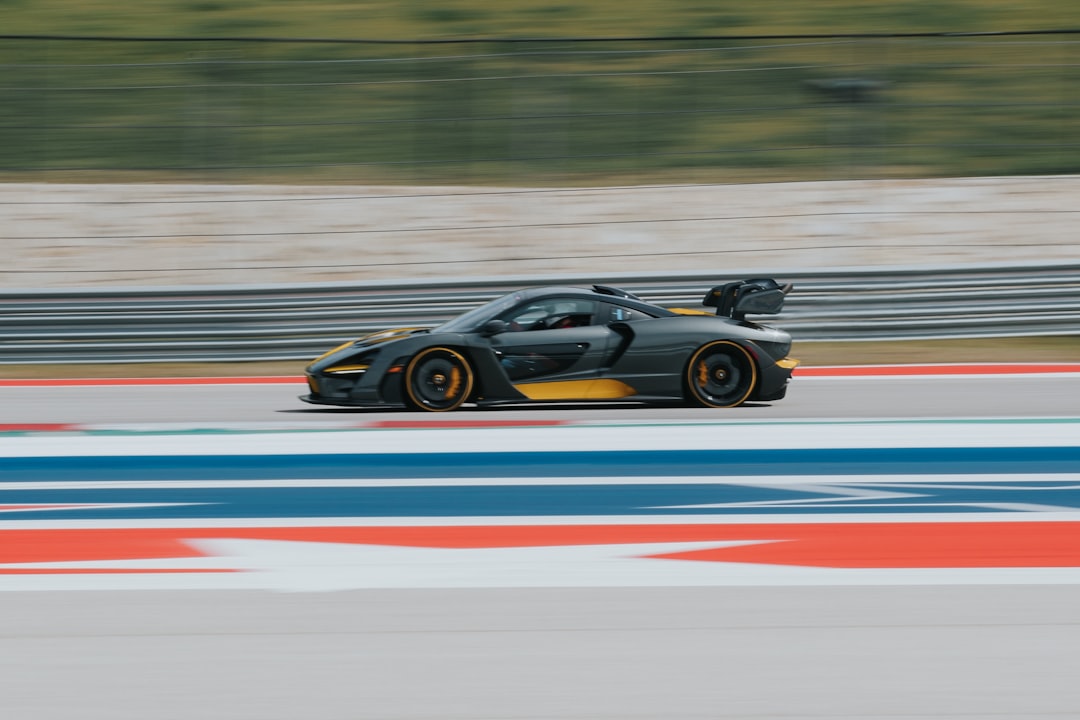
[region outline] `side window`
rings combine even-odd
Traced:
[[[514,309],[502,317],[508,325],[510,330],[520,330],[531,329],[547,315],[547,309],[541,303],[530,303]]]
[[[623,322],[648,319],[652,316],[640,311],[634,309],[616,305],[609,305],[610,313],[610,321],[615,322]]]
[[[597,302],[591,300],[572,298],[547,298],[542,300],[531,302],[513,309],[500,318],[506,321],[511,331],[557,329],[586,326],[596,323]]]

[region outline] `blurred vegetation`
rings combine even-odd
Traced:
[[[738,0],[580,0],[562,2],[547,0],[440,0],[436,3],[413,0],[304,0],[142,0],[136,3],[118,3],[113,0],[0,0],[4,34],[86,34],[188,37],[229,36],[241,37],[360,38],[383,40],[413,40],[459,38],[702,36],[707,35],[769,35],[900,32],[975,32],[1080,29],[1080,4],[1058,0],[929,0],[773,0],[751,4]]]
[[[711,35],[737,36],[850,33],[981,32],[1080,28],[1080,4],[1048,0],[911,0],[885,4],[872,0],[774,0],[770,3],[610,1],[553,4],[538,1],[344,2],[153,0],[124,5],[94,0],[0,0],[7,39],[0,39],[0,180],[155,180],[457,184],[613,184],[1069,173],[1080,171],[1080,96],[1080,35],[777,39],[699,39]],[[105,36],[127,40],[13,39],[15,34]],[[264,37],[372,40],[360,43],[254,41]],[[591,42],[568,42],[557,38],[596,38]]]

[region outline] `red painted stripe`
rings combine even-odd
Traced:
[[[51,432],[74,431],[80,430],[81,426],[75,424],[63,423],[9,423],[11,424],[0,423],[0,432]]]
[[[1080,364],[1072,363],[1045,364],[1025,363],[1013,364],[933,364],[911,365],[847,366],[823,366],[813,367],[799,366],[794,372],[795,377],[901,376],[960,375],[1042,374],[1047,373],[1080,373]]]
[[[419,420],[389,420],[375,421],[362,425],[366,428],[387,429],[460,428],[490,428],[513,427],[540,427],[569,425],[570,421],[563,420],[464,420],[440,419],[431,421]]]
[[[246,384],[301,384],[305,382],[304,378],[299,376],[263,376],[261,377],[176,377],[154,378],[64,378],[42,379],[0,379],[0,387],[43,387],[86,386],[203,385]]]
[[[729,547],[655,556],[670,559],[837,568],[991,568],[1080,567],[1080,522],[1029,522],[965,522],[663,525],[499,526],[204,528],[0,530],[0,564],[181,558],[204,556],[186,541],[201,539],[241,539],[443,548],[497,548],[671,542],[758,541],[762,544]],[[10,571],[0,565],[0,575]]]

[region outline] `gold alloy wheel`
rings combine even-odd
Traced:
[[[450,411],[458,408],[468,399],[473,390],[474,375],[468,362],[463,355],[452,349],[441,347],[424,349],[409,361],[404,374],[404,384],[407,403],[410,408],[434,412]]]
[[[696,350],[688,363],[685,378],[688,391],[688,400],[699,405],[716,408],[735,407],[746,401],[753,391],[757,382],[757,367],[753,358],[747,350],[735,342],[724,340],[709,343]]]

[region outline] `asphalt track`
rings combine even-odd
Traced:
[[[198,423],[271,422],[302,425],[433,420],[437,417],[478,422],[492,421],[627,420],[647,421],[668,420],[705,421],[718,419],[775,420],[806,418],[1033,417],[1066,417],[1080,415],[1080,364],[1067,365],[898,367],[861,375],[858,368],[799,369],[786,399],[771,404],[758,403],[721,411],[700,408],[554,404],[476,409],[467,407],[449,416],[422,416],[412,413],[306,405],[297,399],[307,388],[298,378],[278,378],[272,382],[251,382],[236,378],[180,379],[164,384],[136,380],[30,381],[0,381],[0,425],[87,423]]]
[[[199,477],[198,452],[244,452],[245,428],[267,432],[265,478],[296,476],[288,442],[345,443],[350,432],[287,433],[357,427],[388,431],[372,455],[427,453],[410,474],[443,476],[441,447],[421,447],[421,439],[487,438],[501,453],[531,453],[531,438],[582,438],[609,453],[622,441],[647,452],[650,428],[674,422],[670,455],[638,455],[679,479],[654,484],[657,467],[639,467],[644,485],[609,479],[624,497],[591,480],[587,497],[541,462],[521,474],[555,499],[561,481],[575,502],[591,502],[589,517],[570,520],[553,504],[551,524],[561,533],[600,533],[619,544],[626,502],[645,508],[659,505],[640,493],[691,493],[664,501],[698,504],[691,519],[707,532],[741,530],[720,553],[747,553],[734,562],[774,562],[784,552],[787,566],[770,580],[709,587],[696,580],[644,586],[598,577],[612,566],[598,558],[574,584],[436,583],[407,590],[389,580],[381,587],[311,585],[323,565],[357,550],[313,541],[311,516],[321,511],[280,492],[273,514],[281,526],[263,547],[292,548],[291,574],[275,589],[241,583],[268,573],[211,573],[211,552],[174,557],[178,587],[195,576],[216,578],[212,589],[140,589],[154,579],[116,560],[114,580],[70,564],[56,587],[0,593],[0,717],[20,720],[221,718],[228,719],[574,720],[747,718],[756,720],[1080,718],[1080,559],[1077,447],[1080,443],[1080,376],[1074,372],[991,373],[947,371],[942,375],[798,377],[785,401],[724,411],[637,407],[502,409],[437,416],[312,408],[296,401],[297,383],[0,387],[0,424],[6,432],[5,497],[14,508],[16,493],[67,492],[77,478],[84,493],[133,492],[124,478],[97,477],[87,448],[99,443],[145,453],[131,460],[140,477],[166,473],[185,483]],[[743,488],[719,508],[700,504],[692,479],[696,439],[710,432],[746,435],[747,467],[768,477],[749,484],[742,475],[723,485]],[[88,530],[117,510],[98,506],[3,523],[0,550],[9,564],[50,531],[83,528],[86,553],[95,552]],[[897,441],[892,470],[866,465],[857,448],[915,432],[921,451]],[[778,500],[770,484],[796,471],[822,474],[795,499]],[[809,532],[822,517],[861,531],[862,548]],[[445,532],[460,498],[449,493],[429,514],[427,533]],[[982,474],[975,486],[930,474],[943,459]],[[977,567],[994,542],[1014,555],[1005,571]],[[190,525],[189,505],[177,501],[152,528]],[[788,543],[756,544],[761,529],[809,528]],[[407,562],[439,563],[425,557],[371,556],[388,578]],[[354,489],[381,493],[396,483],[384,470]],[[833,557],[831,569],[799,567],[798,551]],[[746,503],[768,503],[770,525],[743,516]],[[698,534],[681,525],[682,553],[703,552]],[[841,517],[834,484],[865,509]],[[48,567],[23,559],[26,576],[10,575],[11,583],[31,582]],[[234,558],[259,544],[233,526]],[[843,483],[811,462],[848,462]],[[319,497],[342,508],[323,467]],[[161,543],[142,523],[124,542]],[[980,536],[976,548],[955,544],[957,526]],[[895,488],[918,482],[921,510]],[[349,532],[392,532],[373,518]],[[515,512],[512,492],[493,515]],[[1031,528],[1050,529],[1052,536],[1040,546]],[[934,536],[925,519],[954,530]],[[943,552],[952,554],[941,568],[927,565]],[[672,510],[646,521],[666,527]],[[525,425],[484,435],[486,426]],[[672,563],[644,558],[635,568]],[[37,444],[58,456],[38,460]],[[911,561],[911,545],[921,546],[922,560]],[[305,522],[285,521],[290,506]],[[61,545],[42,545],[40,561]],[[886,558],[899,542],[906,554]],[[835,507],[823,516],[823,496]]]

